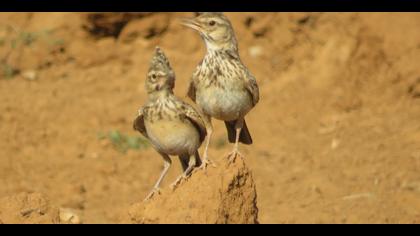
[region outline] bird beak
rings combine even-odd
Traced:
[[[166,83],[166,79],[167,78],[163,77],[158,79],[158,84],[157,82],[156,88],[158,91],[162,90],[163,86],[164,87]]]
[[[194,19],[186,18],[182,18],[181,20],[181,24],[187,27],[191,28],[195,30],[200,31],[202,30],[202,28],[198,22]]]
[[[156,88],[156,91],[160,91],[162,89],[163,85],[164,84],[160,83],[158,84],[157,84],[155,88]]]

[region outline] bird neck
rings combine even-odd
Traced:
[[[206,44],[207,52],[209,53],[221,51],[229,51],[238,52],[238,48],[236,43],[234,42],[229,42],[231,41],[222,44],[220,43],[216,44],[208,41],[209,40],[205,40]]]
[[[156,101],[160,99],[166,99],[172,97],[174,95],[172,90],[168,89],[162,89],[164,90],[155,91],[151,93],[149,93],[149,100],[152,101]]]
[[[217,45],[217,46],[212,43],[206,43],[206,47],[208,52],[223,51],[229,50],[233,51],[237,51],[238,50],[236,45],[229,43],[228,43],[221,45]]]
[[[229,59],[240,60],[239,54],[237,49],[230,50],[228,49],[221,49],[217,50],[207,50],[207,52],[205,56],[203,61],[204,63],[202,64],[213,64],[214,62],[221,61],[225,61],[225,59]]]

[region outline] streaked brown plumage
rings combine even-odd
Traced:
[[[201,160],[197,150],[200,147],[206,136],[206,131],[205,124],[199,114],[193,107],[177,98],[173,93],[175,81],[175,75],[170,65],[168,60],[161,49],[157,47],[147,76],[146,85],[146,89],[148,93],[149,101],[139,110],[139,114],[135,120],[133,125],[134,129],[138,131],[151,141],[153,146],[161,155],[165,162],[165,167],[153,190],[146,199],[148,199],[158,192],[160,184],[166,175],[171,163],[170,155],[178,155],[183,169],[183,173],[172,186],[174,187],[184,179],[192,172],[193,168],[201,165]]]
[[[205,43],[207,48],[207,52],[204,58],[197,68],[192,77],[188,92],[188,96],[193,100],[207,117],[207,130],[208,136],[204,156],[203,165],[209,164],[208,155],[208,148],[213,130],[212,129],[211,118],[225,121],[226,129],[227,127],[229,141],[235,144],[231,157],[239,154],[238,147],[239,142],[246,144],[251,144],[253,142],[244,118],[249,111],[259,102],[259,89],[256,80],[239,58],[237,41],[230,21],[221,13],[203,13],[192,19],[184,19],[183,24],[199,32]]]

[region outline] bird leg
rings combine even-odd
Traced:
[[[172,190],[175,190],[178,185],[183,181],[187,179],[195,167],[196,165],[196,160],[195,155],[189,157],[189,161],[187,169],[178,177],[176,181],[172,184],[171,185]]]
[[[213,165],[211,166],[216,167],[216,165],[209,159],[208,154],[208,149],[210,145],[211,138],[213,133],[213,126],[211,121],[211,117],[207,117],[206,127],[207,133],[205,148],[203,156],[202,165],[200,166],[200,170],[201,169],[207,170],[206,169],[208,165]]]
[[[243,156],[239,151],[239,141],[242,128],[243,128],[244,120],[245,119],[242,118],[238,119],[235,125],[236,134],[234,147],[232,152],[228,154],[229,158],[229,162],[232,163],[235,161],[237,156],[243,158]]]
[[[163,180],[167,174],[172,163],[170,158],[168,155],[161,153],[160,153],[164,160],[164,168],[158,180],[154,186],[152,190],[145,199],[144,201],[147,201],[151,199],[154,195],[159,194],[160,194],[160,185]]]

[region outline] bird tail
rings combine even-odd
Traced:
[[[243,125],[239,138],[239,142],[240,142],[247,145],[251,145],[253,142],[252,138],[246,123],[244,119]],[[227,129],[229,142],[231,143],[235,143],[236,136],[236,132],[235,128],[237,121],[238,120],[233,120],[235,121],[225,121],[225,124]]]
[[[186,171],[188,167],[189,157],[188,155],[180,155],[179,158],[183,171]]]
[[[179,160],[180,160],[183,171],[186,171],[189,165],[190,156],[187,154],[185,155],[181,155],[179,156]],[[198,150],[197,150],[194,155],[195,161],[195,167],[200,167],[202,163]]]
[[[199,167],[203,164],[202,163],[199,152],[198,153],[198,149],[195,154],[196,163],[195,167]]]

